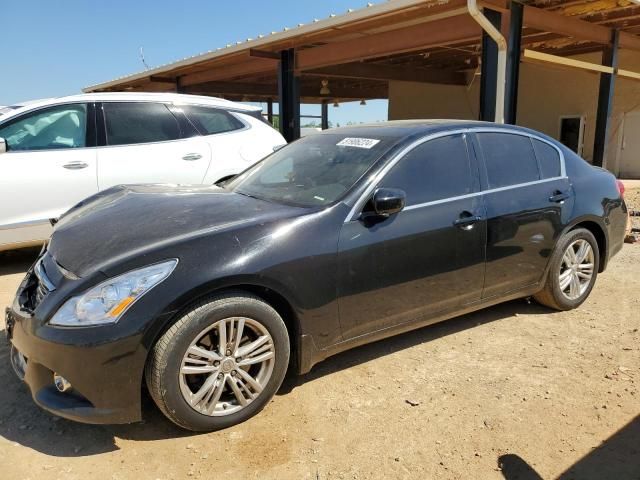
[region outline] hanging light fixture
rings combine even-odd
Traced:
[[[366,106],[367,104],[366,100],[364,99],[362,99],[360,103],[361,106]]]
[[[250,99],[246,94],[242,96],[241,102],[249,102],[250,100]]]
[[[333,106],[334,108],[338,108],[340,105],[339,106],[339,101],[337,98],[334,102]]]
[[[320,96],[321,95],[329,95],[331,92],[328,86],[329,84],[329,80],[327,79],[323,79],[321,82]]]

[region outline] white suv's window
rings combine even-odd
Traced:
[[[46,150],[51,149],[74,148],[86,147],[86,128],[87,106],[83,104],[71,104],[51,107],[28,113],[0,127],[0,137],[4,138],[10,151]]]
[[[189,119],[202,135],[209,135],[223,133],[244,128],[244,124],[227,112],[218,109],[207,107],[189,105],[181,107]]]
[[[144,102],[136,103],[129,103],[109,102],[103,104],[105,120],[107,145],[128,145],[176,140],[182,137],[178,121],[165,104]]]

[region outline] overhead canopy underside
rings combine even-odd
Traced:
[[[300,79],[300,99],[302,103],[317,103],[323,101],[387,98],[389,81],[398,80],[457,85],[468,84],[473,75],[479,72],[481,53],[481,29],[466,11],[466,0],[433,1],[395,0],[261,37],[150,70],[86,88],[84,92],[119,91],[169,91],[217,96],[232,100],[261,101],[278,98],[278,65],[281,50],[296,48],[295,70]],[[640,51],[640,5],[627,0],[536,0],[525,3],[522,48],[564,57],[584,53],[600,51],[611,42],[613,28],[621,30],[619,48]],[[509,0],[483,0],[481,6],[503,12],[509,11]],[[502,30],[506,37],[509,30],[509,15],[503,15]],[[321,92],[322,80],[328,80],[329,93]]]

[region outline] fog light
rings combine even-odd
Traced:
[[[21,379],[19,380],[24,380],[27,362],[27,358],[12,345],[11,344],[10,359],[11,363],[15,373]]]
[[[72,385],[65,378],[61,376],[56,373],[54,373],[53,380],[54,378],[54,383],[57,390],[62,393],[69,391],[72,387]]]

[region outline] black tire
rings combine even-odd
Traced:
[[[171,326],[158,340],[151,351],[145,370],[146,383],[151,396],[164,415],[178,426],[191,431],[212,431],[226,428],[242,422],[257,414],[273,397],[283,381],[289,362],[290,349],[287,329],[280,315],[269,305],[256,296],[243,292],[235,291],[209,297],[194,305]],[[192,407],[183,396],[180,385],[180,370],[184,356],[191,343],[203,330],[221,320],[234,317],[243,317],[260,323],[271,336],[275,353],[275,360],[271,376],[255,399],[238,411],[222,416],[212,416],[201,413]]]
[[[550,265],[546,281],[544,287],[541,291],[534,295],[534,299],[539,303],[546,306],[560,311],[564,311],[574,309],[581,305],[588,297],[592,290],[597,278],[600,261],[598,245],[596,240],[592,233],[588,230],[583,228],[579,228],[569,232],[560,238],[550,260]],[[593,273],[587,288],[578,298],[572,299],[568,298],[561,290],[560,285],[559,275],[562,263],[563,257],[569,246],[580,239],[588,241],[593,251],[594,257]]]

